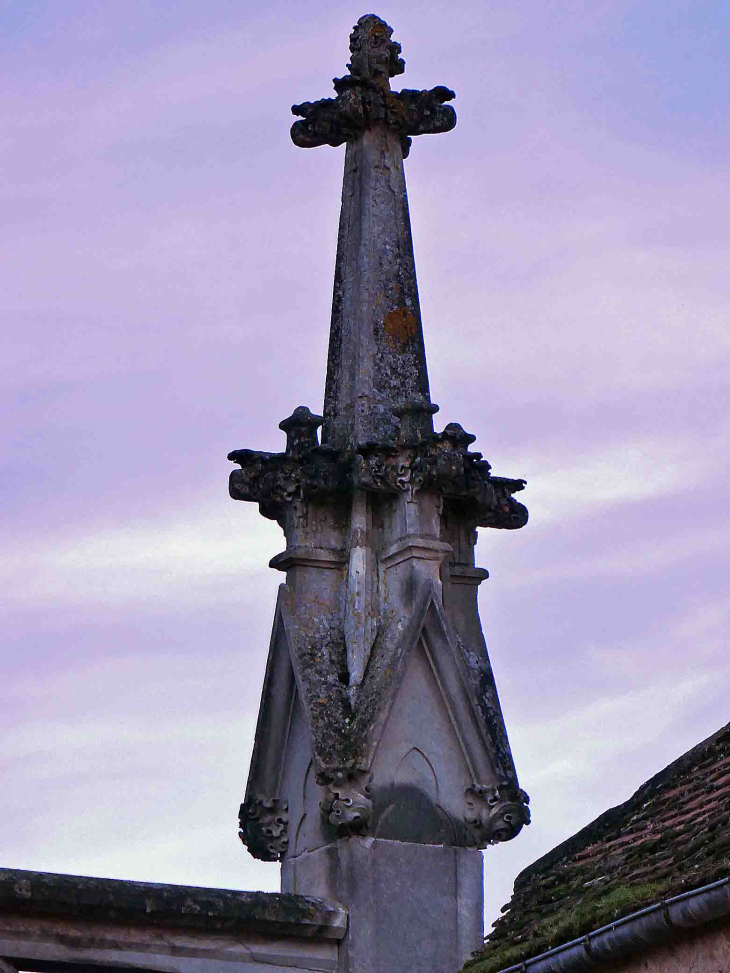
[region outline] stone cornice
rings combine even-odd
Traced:
[[[431,490],[441,496],[466,502],[475,525],[503,529],[518,529],[528,521],[527,509],[512,497],[525,488],[526,480],[492,476],[491,466],[479,452],[470,452],[468,446],[475,438],[456,423],[451,423],[440,433],[427,434],[416,442],[389,445],[369,444],[355,452],[318,445],[315,425],[307,420],[313,415],[303,407],[299,407],[301,425],[285,420],[289,448],[285,452],[277,453],[241,449],[230,452],[227,458],[241,467],[230,475],[229,491],[232,498],[259,503],[263,516],[281,520],[287,506],[296,501],[331,500],[337,496],[350,497],[356,488],[376,493],[404,494],[410,502],[420,490]]]
[[[89,921],[139,922],[149,926],[174,926],[203,929],[208,932],[245,930],[268,934],[341,939],[345,935],[347,915],[338,903],[299,895],[226,890],[118,880],[0,868],[0,916],[11,913],[37,916],[63,916]]]

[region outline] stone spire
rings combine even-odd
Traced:
[[[430,415],[437,411],[430,398],[403,164],[414,135],[449,131],[457,123],[454,109],[443,104],[456,96],[444,86],[427,91],[390,91],[390,78],[403,72],[406,66],[400,56],[401,46],[391,40],[392,29],[374,14],[360,18],[350,37],[351,62],[348,76],[333,80],[338,97],[294,106],[292,111],[305,119],[292,125],[292,140],[301,147],[347,143],[336,263],[322,441],[342,449],[370,443],[393,443],[398,439],[404,411],[423,434],[434,431]]]
[[[489,574],[473,560],[478,527],[516,529],[527,523],[527,510],[513,498],[526,481],[493,476],[488,462],[470,448],[475,438],[455,422],[434,433],[413,253],[403,166],[413,135],[450,131],[456,122],[450,89],[390,91],[390,78],[405,70],[390,27],[372,14],[359,19],[350,38],[349,76],[334,80],[336,97],[294,106],[293,142],[302,148],[347,143],[323,417],[301,406],[279,424],[287,439],[283,453],[236,450],[228,458],[240,466],[229,478],[232,498],[257,502],[263,515],[279,521],[287,547],[269,563],[287,574],[278,599],[246,797],[241,809],[241,838],[256,858],[282,861],[285,890],[331,895],[352,906],[360,868],[396,869],[389,856],[396,845],[407,845],[409,896],[401,924],[408,927],[438,874],[445,900],[439,918],[440,937],[452,917],[454,953],[433,952],[433,969],[447,969],[481,943],[480,919],[463,928],[463,888],[481,889],[481,858],[475,849],[514,837],[529,820],[527,798],[517,781],[477,609],[477,587]],[[381,970],[372,953],[373,935],[363,933],[364,969]],[[458,872],[461,892],[447,889]]]

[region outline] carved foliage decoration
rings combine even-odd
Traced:
[[[395,494],[403,493],[411,503],[420,489],[428,488],[443,496],[464,500],[472,506],[474,520],[479,526],[506,529],[520,528],[528,521],[527,509],[512,496],[525,488],[525,480],[492,476],[490,465],[479,452],[471,452],[468,447],[475,439],[457,423],[449,423],[441,433],[431,433],[412,443],[361,446],[356,454],[318,444],[316,433],[321,417],[312,415],[306,407],[300,407],[279,425],[287,434],[286,452],[274,453],[242,449],[229,452],[229,459],[241,467],[231,474],[229,490],[231,498],[259,503],[263,515],[284,524],[285,514],[299,502],[315,498],[324,499],[351,494],[354,488]]]
[[[361,447],[356,458],[355,476],[358,486],[367,490],[389,492],[404,492],[410,502],[418,490],[425,487],[433,489],[443,496],[464,500],[473,504],[475,521],[481,526],[509,529],[521,528],[527,521],[527,509],[511,495],[524,489],[526,480],[492,476],[490,464],[477,452],[469,452],[468,445],[475,439],[455,423],[450,423],[442,433],[431,434],[415,445],[384,447],[373,446]]]
[[[239,837],[254,858],[264,861],[279,861],[285,853],[289,844],[288,831],[289,818],[287,800],[271,799],[254,796],[248,798],[239,808]]]
[[[371,14],[361,17],[354,27],[349,39],[351,62],[347,66],[349,72],[354,77],[376,80],[380,78],[386,79],[403,73],[405,69],[405,62],[400,56],[402,48],[400,44],[391,40],[393,29],[379,17]]]
[[[373,806],[371,797],[370,778],[363,772],[348,770],[337,770],[318,774],[317,781],[324,789],[324,795],[320,807],[327,821],[336,829],[338,837],[366,834],[371,826]]]
[[[361,132],[379,122],[394,130],[400,135],[404,159],[409,155],[411,137],[424,134],[437,134],[450,131],[456,125],[456,113],[452,107],[443,103],[456,97],[454,92],[443,85],[422,91],[406,89],[400,92],[384,91],[358,79],[348,77],[335,80],[336,98],[306,102],[292,106],[292,113],[304,120],[293,123],[290,136],[295,145],[304,148],[315,147],[327,144],[335,147],[356,138]]]
[[[231,474],[229,486],[230,496],[235,499],[259,503],[262,516],[277,520],[284,528],[287,508],[292,511],[297,502],[314,497],[331,497],[348,487],[349,467],[337,451],[318,443],[317,431],[323,417],[312,414],[308,408],[301,406],[278,425],[287,435],[286,452],[274,453],[243,449],[235,450],[228,454],[228,459],[242,467]]]
[[[308,148],[326,144],[336,146],[354,138],[365,129],[377,123],[385,124],[401,136],[404,158],[408,153],[412,136],[450,131],[457,122],[453,107],[443,104],[455,97],[454,92],[443,86],[421,91],[408,89],[398,92],[390,91],[389,78],[404,72],[405,62],[400,57],[401,45],[391,40],[392,28],[375,15],[367,15],[359,20],[350,37],[351,61],[348,65],[349,75],[333,80],[337,98],[323,99],[292,106],[292,113],[304,119],[291,127],[291,138],[298,147]]]
[[[498,786],[472,785],[466,789],[466,809],[464,817],[475,847],[481,848],[494,843],[510,840],[518,835],[523,826],[530,823],[529,798],[525,792],[509,782],[502,782]]]

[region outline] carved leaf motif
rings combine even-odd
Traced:
[[[261,798],[256,796],[250,796],[241,806],[239,812],[239,838],[248,849],[252,856],[263,861],[280,861],[288,847],[288,804],[287,800]]]
[[[373,807],[371,797],[370,778],[361,772],[346,770],[340,770],[318,775],[318,782],[325,787],[323,799],[320,806],[325,817],[336,830],[339,837],[366,834],[371,827]]]
[[[372,124],[384,123],[400,135],[404,159],[408,154],[412,136],[450,131],[457,124],[454,109],[444,103],[455,98],[454,92],[442,85],[423,91],[409,89],[394,93],[390,89],[389,78],[404,72],[405,62],[399,57],[401,46],[391,40],[392,27],[374,15],[367,15],[359,20],[350,37],[351,62],[347,65],[350,75],[333,80],[337,97],[292,106],[293,114],[304,119],[292,125],[291,138],[298,147],[307,148],[328,144],[334,147],[354,138]]]
[[[464,818],[473,839],[473,846],[479,848],[492,844],[509,840],[517,836],[524,826],[530,824],[529,798],[527,794],[512,783],[506,781],[497,786],[474,785],[466,789],[466,807]]]

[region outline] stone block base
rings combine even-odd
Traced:
[[[341,839],[319,849],[286,860],[282,867],[282,891],[333,898],[349,909],[348,933],[340,945],[340,973],[455,973],[483,941],[483,864],[481,852],[437,845],[425,845],[381,839],[353,837]]]

